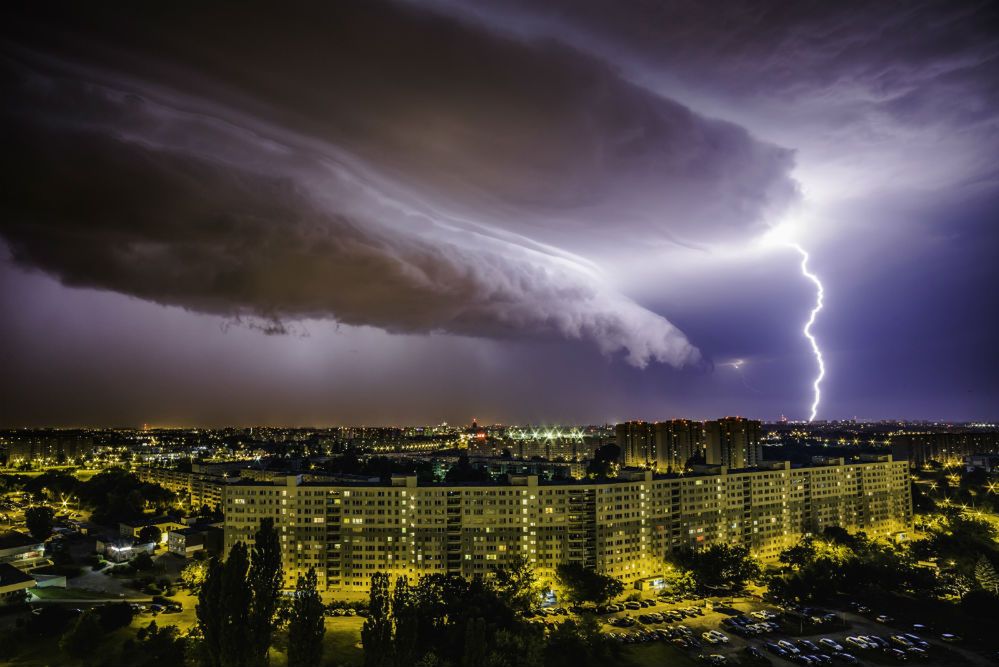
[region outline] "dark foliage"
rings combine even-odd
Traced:
[[[34,539],[43,541],[52,535],[54,512],[50,507],[38,505],[30,507],[25,510],[25,521],[29,532]]]
[[[592,568],[588,568],[576,563],[564,563],[557,566],[556,573],[558,582],[573,603],[591,602],[601,604],[623,593],[623,585],[618,579],[601,574]]]
[[[305,577],[299,577],[291,606],[288,633],[288,667],[314,667],[320,664],[323,651],[323,639],[325,632],[325,609],[317,589],[317,577],[314,569],[310,568]]]

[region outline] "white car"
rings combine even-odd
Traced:
[[[862,650],[867,650],[874,647],[870,644],[859,637],[854,636],[850,636],[845,638],[845,643]]]
[[[786,640],[778,640],[777,645],[793,656],[796,656],[800,654],[800,649]]]
[[[818,639],[818,643],[825,648],[832,650],[834,652],[843,652],[844,647],[835,641],[831,639],[827,638],[823,638],[819,640]]]
[[[707,642],[711,644],[717,644],[721,642],[713,633],[713,631],[706,631],[702,633],[702,639]]]

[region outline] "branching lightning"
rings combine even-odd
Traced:
[[[825,374],[823,355],[816,339],[812,332],[812,328],[816,320],[818,314],[823,308],[824,288],[819,278],[808,269],[809,254],[797,243],[789,243],[801,256],[801,273],[816,286],[816,299],[815,304],[806,323],[803,328],[803,334],[809,341],[818,366],[818,373],[813,383],[814,395],[809,421],[813,421],[816,417],[821,398],[820,386]]]

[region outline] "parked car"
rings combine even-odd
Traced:
[[[780,657],[786,657],[789,655],[787,651],[776,643],[772,642],[766,642],[764,645],[768,651]]]
[[[844,647],[832,639],[828,638],[821,638],[818,642],[820,645],[835,652],[842,652]]]
[[[759,648],[748,644],[743,650],[743,653],[747,656],[746,660],[752,664],[769,665],[772,663]]]
[[[875,621],[886,624],[894,622],[894,618],[883,614],[882,614],[875,617]]]
[[[801,655],[801,650],[788,641],[782,639],[777,642],[777,645],[783,649],[787,653],[793,656]]]

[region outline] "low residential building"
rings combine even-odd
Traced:
[[[982,470],[987,473],[991,473],[999,471],[999,454],[973,454],[964,458],[964,466],[967,472],[972,472],[976,470]]]
[[[180,556],[189,557],[200,551],[205,551],[212,554],[217,554],[221,552],[223,541],[223,529],[215,525],[200,525],[169,532],[167,540],[167,547],[170,552]]]
[[[164,516],[159,516],[155,517],[146,517],[119,523],[119,533],[122,537],[138,539],[142,530],[147,527],[153,526],[159,529],[161,533],[161,543],[165,543],[167,539],[167,534],[172,530],[179,530],[185,528],[186,524],[179,520],[172,517]]]
[[[49,564],[49,562],[45,557],[45,544],[27,534],[16,531],[0,532],[0,564],[8,563],[21,570],[26,571],[39,566]]]
[[[252,464],[248,461],[217,463],[192,463],[190,471],[183,471],[171,468],[151,467],[140,468],[137,472],[138,477],[145,482],[157,484],[173,492],[192,509],[198,509],[204,506],[213,509],[221,506],[224,487],[239,478],[241,471]]]
[[[261,519],[272,518],[280,534],[287,587],[311,567],[316,568],[321,587],[331,591],[364,591],[375,571],[415,577],[438,573],[484,575],[522,555],[544,576],[552,576],[557,564],[571,562],[593,567],[632,585],[662,573],[665,560],[676,552],[721,544],[745,545],[761,558],[769,561],[805,536],[832,526],[864,531],[873,537],[903,539],[913,523],[907,464],[883,455],[848,464],[842,459],[821,459],[804,468],[781,462],[753,469],[733,470],[718,466],[692,474],[655,475],[650,471],[637,471],[606,482],[578,481],[539,482],[537,476],[511,476],[507,484],[418,485],[416,477],[398,477],[389,484],[332,484],[296,476],[241,482],[225,488],[225,544],[227,552],[237,541],[251,542]]]
[[[104,538],[96,540],[95,549],[97,553],[104,555],[107,560],[117,563],[128,561],[135,556],[141,553],[152,553],[155,545],[151,544],[137,544],[133,538],[127,537],[116,537],[114,538]]]
[[[36,579],[8,563],[0,563],[0,607],[12,606],[25,603],[29,597],[28,590],[36,585]]]

